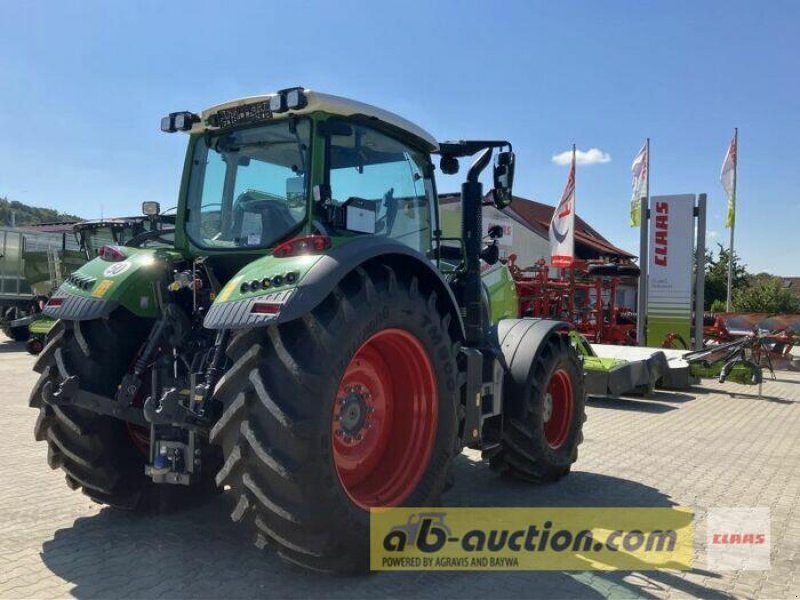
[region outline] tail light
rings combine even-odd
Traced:
[[[110,262],[117,262],[124,261],[127,257],[121,250],[118,246],[105,245],[100,248],[98,252],[98,256],[103,260]]]
[[[252,304],[251,313],[256,314],[278,314],[282,307],[281,303],[257,302]]]
[[[64,299],[60,297],[53,297],[48,300],[48,301],[46,305],[48,307],[56,308],[60,307],[63,303]]]
[[[319,254],[325,251],[331,247],[331,240],[328,236],[320,235],[310,235],[291,239],[277,246],[273,251],[273,256],[280,258],[292,257],[302,255]]]

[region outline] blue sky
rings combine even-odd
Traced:
[[[723,226],[725,201],[718,179],[721,163],[734,127],[740,127],[739,205],[736,249],[751,269],[800,276],[800,169],[798,163],[800,131],[800,2],[594,2],[351,2],[90,2],[79,2],[2,2],[3,50],[0,54],[0,195],[85,216],[136,214],[142,200],[155,200],[172,207],[176,198],[186,137],[159,133],[159,117],[172,110],[199,110],[223,100],[300,85],[377,104],[417,122],[439,138],[508,138],[518,155],[516,194],[550,203],[557,203],[568,171],[551,160],[574,142],[581,149],[597,148],[611,156],[610,162],[577,169],[577,211],[615,243],[636,252],[639,234],[627,226],[631,161],[647,136],[652,140],[651,193],[708,192],[710,242],[728,240]],[[447,180],[439,188],[457,189],[457,180]]]

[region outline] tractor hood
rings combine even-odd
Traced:
[[[158,316],[159,310],[152,283],[162,278],[172,263],[181,258],[180,253],[167,249],[138,249],[126,247],[114,247],[116,260],[112,261],[97,257],[70,275],[54,294],[43,311],[46,316],[58,319],[85,320],[108,316],[117,306],[123,306],[137,316],[154,318]]]

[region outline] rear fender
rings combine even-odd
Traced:
[[[569,324],[562,321],[528,318],[521,319],[502,319],[497,326],[497,337],[506,368],[516,381],[527,381],[531,365],[535,362],[546,342],[552,335],[566,334],[570,328]]]
[[[432,262],[420,253],[390,238],[372,237],[357,237],[333,248],[323,255],[292,259],[267,256],[255,261],[240,271],[221,292],[205,318],[204,326],[211,329],[241,329],[291,321],[309,313],[329,295],[345,276],[357,268],[371,262],[380,262],[402,269],[413,271],[423,285],[436,291],[439,301],[452,316],[451,325],[455,327],[457,336],[464,339],[464,328],[456,300],[450,288]],[[278,291],[258,291],[254,294],[240,294],[237,290],[243,283],[271,277],[273,272],[284,273],[290,263],[297,272],[297,284],[291,287],[283,287]],[[258,314],[253,312],[253,304],[266,302],[276,304],[277,313],[272,314]],[[307,260],[301,264],[296,261],[301,258]]]
[[[160,314],[152,283],[162,279],[173,262],[180,259],[180,254],[164,249],[137,249],[125,247],[120,249],[127,257],[121,261],[113,262],[95,258],[70,275],[56,291],[42,312],[45,316],[54,319],[81,321],[107,317],[117,308],[122,306],[138,317],[155,318]]]

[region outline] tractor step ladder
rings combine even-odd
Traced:
[[[60,286],[62,280],[61,259],[59,249],[52,245],[48,244],[47,248],[48,264],[49,273],[51,288],[54,290]]]

